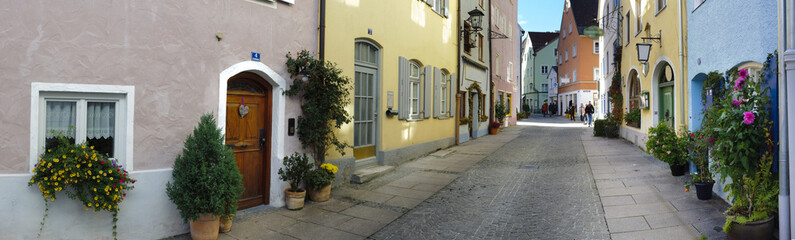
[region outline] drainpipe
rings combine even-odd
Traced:
[[[324,59],[325,41],[325,29],[326,7],[326,0],[320,0],[319,19],[319,38],[318,55],[319,59],[323,60]]]
[[[491,9],[491,1],[488,1],[488,5],[483,7],[488,8],[488,23],[487,28],[483,28],[487,31],[483,39],[489,39],[489,45],[488,43],[489,51],[489,76],[488,74],[489,80],[489,111],[489,120],[490,118],[489,124],[491,121],[495,121],[494,114],[494,89],[494,81],[492,73],[493,73],[494,64],[493,57],[494,55],[492,46],[492,42],[490,37],[491,25],[491,18],[492,14]],[[484,105],[484,110],[486,107]]]
[[[461,4],[460,0],[457,4],[457,8],[456,13],[458,17],[456,21],[456,26],[457,34],[456,32],[457,46],[457,68],[458,72],[456,82],[456,95],[460,94],[462,81],[458,80],[465,78],[462,76],[464,72],[461,65],[462,60],[461,53],[462,50],[461,31],[460,32],[461,27],[459,19],[461,18]],[[460,113],[455,111],[454,121],[455,143],[457,145],[461,143],[459,139],[460,135],[460,124],[459,126],[460,117],[459,119]],[[465,109],[458,109],[459,103],[460,102],[456,101],[456,109],[459,111],[465,111]],[[464,95],[460,99],[460,100],[464,102]],[[455,100],[459,100],[458,96]]]
[[[679,42],[679,46],[680,74],[682,79],[682,83],[679,88],[680,92],[679,96],[681,96],[680,105],[680,122],[684,127],[685,123],[684,117],[685,115],[685,102],[686,98],[684,96],[684,91],[685,85],[687,81],[685,81],[686,76],[685,74],[684,48],[683,50],[684,44],[683,32],[682,9],[682,0],[677,0],[678,14],[678,26]]]
[[[778,27],[779,36],[779,53],[784,55],[779,57],[778,70],[779,68],[779,79],[778,83],[779,91],[779,104],[778,108],[779,112],[779,181],[779,239],[790,239],[793,226],[790,217],[792,214],[790,191],[789,172],[795,171],[795,165],[788,164],[789,160],[789,156],[788,149],[795,146],[792,141],[788,141],[789,135],[789,123],[788,112],[795,110],[790,108],[787,102],[795,100],[788,92],[795,91],[795,85],[790,86],[786,83],[790,79],[795,79],[795,49],[791,49],[795,46],[794,38],[787,37],[795,32],[791,27],[795,26],[792,6],[795,6],[795,0],[778,0],[779,28]]]

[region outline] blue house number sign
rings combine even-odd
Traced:
[[[251,61],[255,61],[259,62],[260,60],[260,53],[255,52],[251,52]]]

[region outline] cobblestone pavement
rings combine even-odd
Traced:
[[[435,195],[370,237],[372,239],[610,239],[597,189],[580,138],[585,128],[581,123],[568,121],[561,118],[532,118],[533,123],[521,122],[519,126],[513,128],[517,137],[503,145],[465,172],[455,181]],[[535,165],[539,169],[519,169],[524,165]]]
[[[348,184],[333,189],[331,201],[318,203],[307,200],[304,210],[296,211],[263,206],[237,212],[231,232],[220,234],[219,239],[492,239],[693,239],[703,235],[711,239],[725,239],[725,234],[720,231],[723,219],[721,212],[729,206],[719,198],[707,201],[696,200],[695,193],[684,193],[682,183],[686,177],[671,177],[667,166],[622,139],[593,138],[591,130],[578,121],[570,121],[561,117],[546,118],[535,116],[512,127],[505,128],[497,135],[484,136],[407,162],[396,167],[395,171],[363,184]],[[188,233],[167,239],[190,239]]]

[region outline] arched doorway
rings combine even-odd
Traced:
[[[271,146],[270,142],[271,136],[272,102],[272,87],[258,75],[250,72],[242,72],[230,78],[227,85],[225,139],[226,146],[233,150],[238,167],[243,177],[244,191],[238,203],[238,208],[243,209],[263,204],[269,204],[270,174],[270,158]]]
[[[658,118],[659,122],[664,122],[670,126],[674,126],[675,121],[674,90],[674,74],[671,65],[667,63],[663,63],[663,65],[657,79],[659,92]]]

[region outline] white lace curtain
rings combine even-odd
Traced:
[[[95,139],[113,137],[115,132],[115,103],[95,102],[87,102],[87,114],[86,139]]]
[[[113,137],[115,132],[115,103],[97,102],[88,102],[86,106],[86,139],[96,139]],[[54,136],[53,131],[64,134],[66,137],[75,138],[76,114],[76,102],[66,102],[48,101],[46,112],[46,137],[51,138]]]
[[[75,102],[61,102],[47,101],[46,118],[46,138],[52,138],[59,133],[63,133],[65,137],[74,138],[75,134],[76,104]]]

